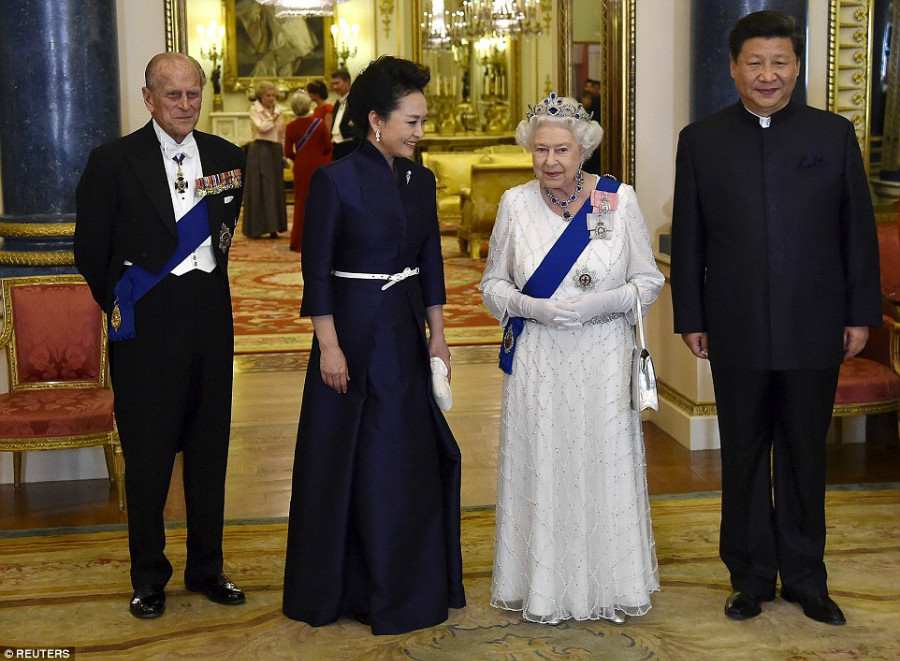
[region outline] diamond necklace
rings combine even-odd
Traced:
[[[583,188],[584,178],[583,172],[580,167],[575,176],[576,185],[574,193],[566,200],[561,200],[555,196],[547,186],[544,187],[545,192],[551,203],[563,209],[563,219],[567,221],[571,220],[572,214],[567,209],[570,203],[575,201]]]

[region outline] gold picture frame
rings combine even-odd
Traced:
[[[273,5],[262,5],[252,0],[221,0],[226,32],[223,74],[224,91],[239,92],[253,87],[257,80],[272,80],[279,88],[293,89],[304,86],[309,80],[327,78],[336,67],[330,29],[334,18],[330,16],[275,18]]]
[[[828,96],[828,110],[844,116],[854,124],[867,172],[870,164],[870,124],[871,110],[870,91],[872,72],[872,41],[871,37],[874,0],[830,0],[829,39]]]
[[[635,0],[597,0],[597,11],[602,15],[604,85],[601,86],[601,111],[600,122],[605,130],[605,136],[599,148],[602,162],[607,164],[608,172],[626,182],[634,182],[636,169],[635,163],[636,35]],[[573,18],[571,0],[558,0],[558,50],[559,54],[558,87],[562,90],[569,90],[571,86],[572,22]]]

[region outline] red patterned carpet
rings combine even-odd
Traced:
[[[308,350],[311,346],[313,328],[310,320],[298,317],[303,287],[299,256],[289,250],[288,234],[283,234],[277,239],[248,239],[238,231],[230,253],[229,270],[234,316],[236,353],[278,352]],[[484,307],[477,287],[484,267],[484,260],[473,261],[459,252],[455,237],[444,237],[443,246],[448,302],[444,309],[447,339],[451,345],[500,343],[500,327]]]

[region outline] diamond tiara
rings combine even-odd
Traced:
[[[594,113],[586,111],[581,103],[574,104],[558,96],[555,92],[551,92],[549,96],[534,106],[529,105],[526,114],[526,118],[530,119],[541,115],[545,115],[553,117],[568,118],[585,121],[590,121]]]

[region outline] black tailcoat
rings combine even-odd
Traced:
[[[111,371],[117,423],[125,457],[132,581],[136,589],[163,588],[173,571],[164,553],[165,537],[163,514],[175,453],[184,452],[184,482],[188,530],[186,581],[195,586],[221,571],[225,472],[230,424],[233,344],[233,329],[227,273],[227,251],[237,222],[242,198],[242,187],[205,196],[216,268],[208,274],[195,270],[181,276],[167,275],[135,304],[135,338],[111,343]],[[151,122],[136,132],[96,148],[91,153],[76,192],[75,262],[100,306],[109,314],[114,300],[114,287],[126,268],[126,261],[157,273],[174,252],[177,239],[175,216],[162,151]],[[194,135],[204,176],[245,169],[243,150],[220,138],[195,131]]]

